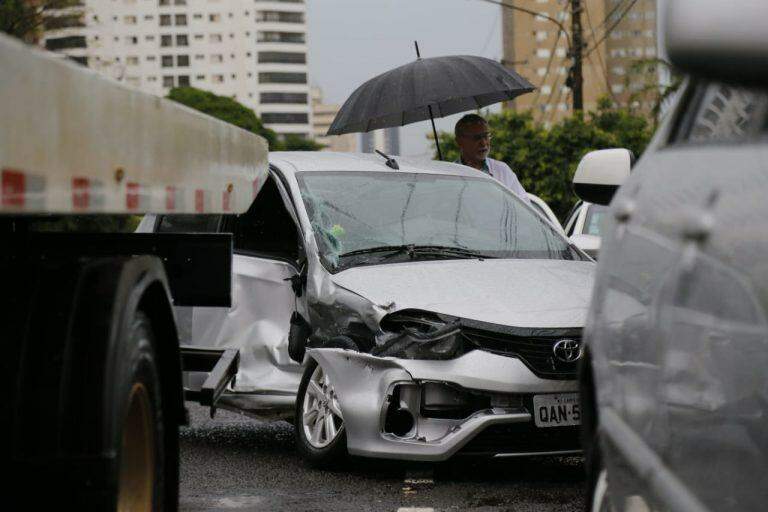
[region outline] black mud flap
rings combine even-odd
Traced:
[[[303,361],[306,349],[306,343],[312,331],[310,325],[298,312],[294,312],[291,317],[290,324],[288,351],[290,358],[299,363]]]
[[[212,419],[215,414],[217,402],[230,383],[234,383],[239,366],[239,349],[219,349],[182,345],[180,349],[182,360],[182,371],[187,372],[205,372],[209,373],[200,390],[184,389],[184,396],[185,400],[199,403],[204,406],[210,407],[210,415]]]

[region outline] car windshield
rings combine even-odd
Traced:
[[[451,257],[581,259],[577,252],[545,222],[526,207],[514,194],[492,180],[459,176],[384,172],[305,172],[296,174],[302,196],[324,264],[331,270],[337,271],[351,266],[402,261],[402,257]]]
[[[588,208],[585,220],[584,229],[585,234],[600,236],[602,232],[604,222],[608,209],[607,207],[599,205],[591,204]]]

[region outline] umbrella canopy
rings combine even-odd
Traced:
[[[511,100],[520,95],[534,90],[534,86],[524,78],[493,60],[476,56],[446,56],[420,59],[382,74],[366,82],[355,90],[340,109],[328,131],[328,135],[365,132],[388,127],[401,126],[420,121],[476,109],[503,101]]]

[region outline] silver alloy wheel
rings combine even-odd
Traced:
[[[302,425],[306,439],[315,448],[324,448],[336,439],[343,429],[343,418],[336,395],[328,377],[320,365],[317,365],[310,378],[304,396],[302,406]]]

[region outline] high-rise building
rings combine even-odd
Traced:
[[[585,110],[594,110],[600,97],[607,97],[616,104],[647,111],[653,107],[651,98],[658,88],[658,72],[656,64],[657,46],[656,0],[581,0],[583,36],[585,49],[583,53],[583,94]],[[513,5],[539,13],[535,15],[502,7],[504,63],[524,76],[536,86],[538,90],[515,99],[509,106],[522,110],[533,110],[535,118],[548,124],[572,113],[572,94],[567,81],[572,61],[570,54],[569,41],[572,28],[571,0],[517,0]]]
[[[368,153],[372,153],[377,150],[381,151],[390,156],[396,155],[400,154],[400,127],[392,127],[373,131],[362,133],[360,142],[361,152]]]
[[[357,137],[353,134],[347,134],[336,136],[326,134],[340,108],[339,104],[324,104],[322,90],[318,87],[311,87],[311,96],[313,115],[314,141],[325,146],[323,150],[342,152],[353,152],[357,150]]]
[[[232,98],[256,111],[266,126],[283,135],[294,134],[309,138],[312,134],[311,111],[308,80],[306,6],[304,0],[82,0],[81,5],[64,10],[46,26],[41,44],[117,80],[150,93],[164,96],[174,86],[192,86]]]

